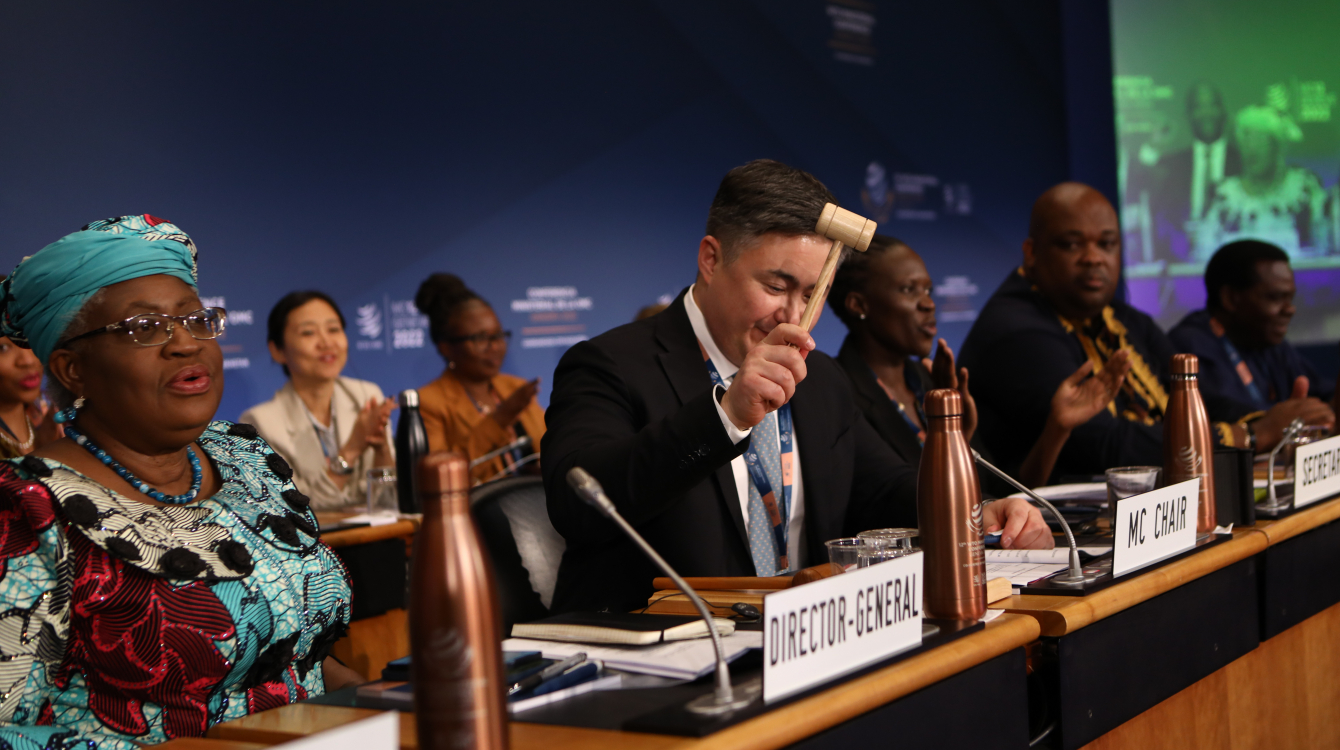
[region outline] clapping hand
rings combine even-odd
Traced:
[[[963,409],[962,428],[965,439],[971,440],[977,425],[977,412],[974,400],[969,391],[969,374],[966,368],[955,369],[955,354],[942,337],[938,343],[933,361],[923,359],[922,364],[929,371],[935,388],[946,388],[958,390],[961,396]]]
[[[1049,417],[1055,424],[1068,432],[1086,423],[1106,408],[1119,392],[1131,368],[1128,351],[1119,350],[1105,364],[1102,371],[1092,377],[1093,362],[1087,361],[1061,383],[1053,395]]]
[[[501,401],[490,415],[504,429],[511,427],[517,420],[522,412],[535,398],[539,390],[540,379],[536,378],[523,384]]]

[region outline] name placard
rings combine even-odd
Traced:
[[[1300,446],[1295,450],[1295,487],[1294,504],[1295,510],[1340,493],[1340,435]]]
[[[764,653],[763,694],[765,704],[783,698],[920,644],[922,635],[923,554],[919,551],[907,556],[854,570],[791,589],[783,590],[764,596]]]
[[[1120,500],[1116,504],[1114,527],[1113,576],[1117,577],[1195,546],[1200,478],[1191,480]]]

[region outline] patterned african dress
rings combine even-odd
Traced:
[[[292,486],[290,466],[245,424],[213,422],[198,440],[217,468],[223,487],[211,497],[190,505],[158,507],[128,499],[56,461],[29,457],[0,462],[0,748],[123,748],[204,734],[210,725],[324,693],[322,660],[348,627],[350,592],[346,571],[331,550],[317,539],[317,528],[306,498]]]

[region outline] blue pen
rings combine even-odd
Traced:
[[[596,661],[589,661],[539,685],[530,693],[532,697],[554,692],[583,683],[595,678],[600,670],[601,664]]]
[[[509,688],[507,695],[511,696],[532,689],[586,661],[586,652],[579,652],[532,675],[516,683]]]

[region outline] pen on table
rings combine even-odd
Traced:
[[[548,667],[543,670],[512,685],[507,692],[509,696],[534,688],[545,681],[551,679],[584,662],[587,658],[585,652],[579,652]]]

